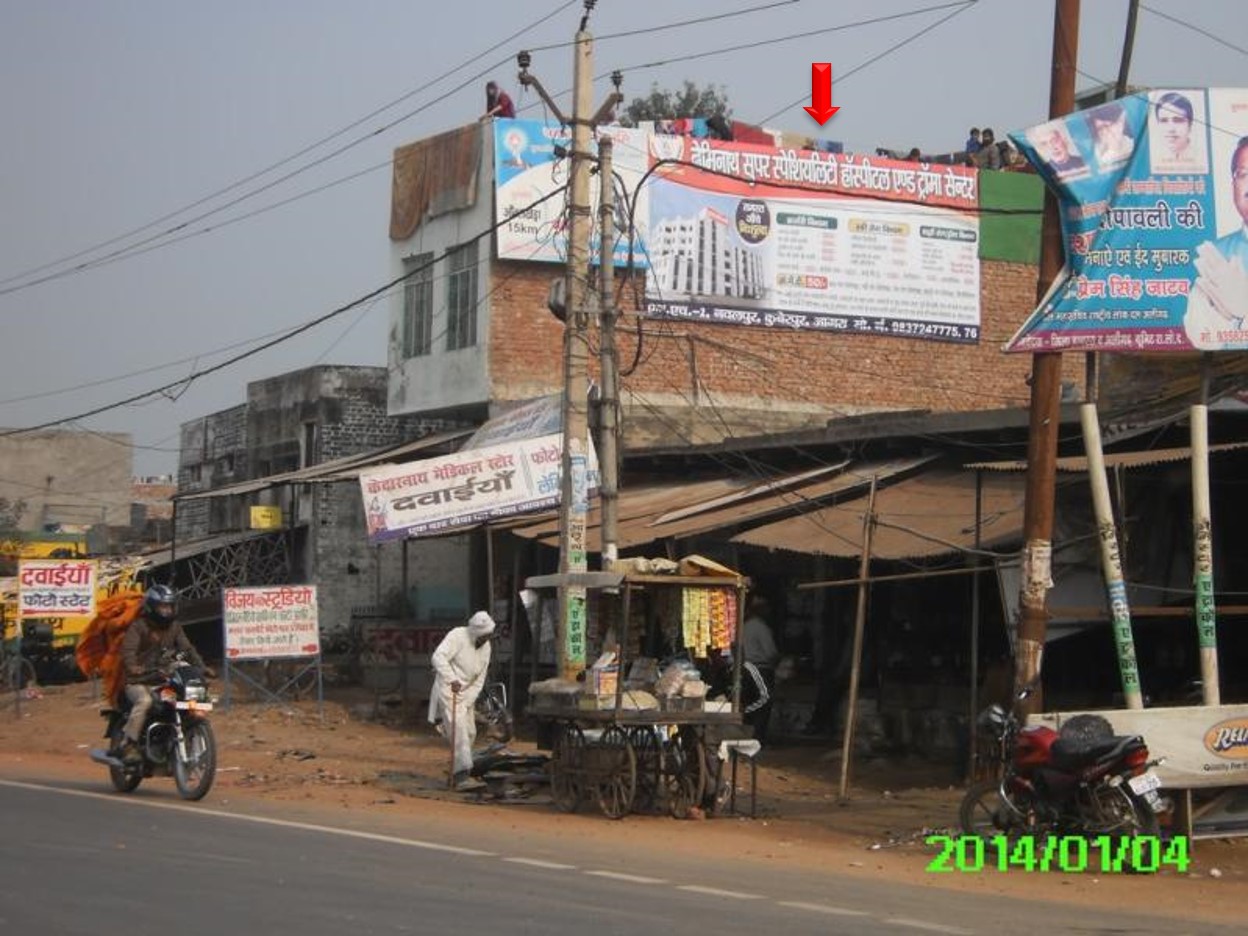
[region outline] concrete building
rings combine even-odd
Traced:
[[[410,554],[398,544],[389,550],[368,545],[359,486],[350,479],[331,480],[321,477],[317,466],[332,467],[347,457],[384,450],[445,428],[445,421],[417,416],[389,416],[386,411],[386,373],[385,368],[323,365],[249,383],[246,403],[182,424],[174,546],[169,562],[180,562],[176,582],[188,600],[204,602],[204,615],[219,609],[221,586],[273,584],[275,580],[319,585],[319,611],[323,637],[345,628],[353,612],[396,606],[398,582],[408,581],[451,591],[466,590],[467,543],[449,537]],[[253,529],[252,507],[278,507],[281,520],[278,530]],[[221,556],[235,549],[237,562]],[[256,541],[272,547],[256,552]],[[400,564],[408,556],[407,578]]]
[[[133,450],[130,434],[89,432],[74,430],[46,430],[3,436],[0,440],[0,497],[12,504],[23,504],[17,528],[28,533],[65,525],[78,528],[101,527],[129,527],[131,516]]]
[[[684,296],[720,295],[748,299],[763,298],[762,266],[757,251],[733,245],[728,236],[728,220],[714,209],[704,208],[694,216],[664,220],[652,229],[649,236],[650,283],[658,292]]]

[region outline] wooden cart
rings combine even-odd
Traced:
[[[551,744],[550,772],[552,800],[557,808],[570,813],[586,803],[595,802],[603,815],[616,820],[634,811],[663,810],[678,818],[686,818],[718,781],[719,772],[709,767],[707,752],[717,747],[720,737],[740,737],[741,634],[743,625],[746,581],[743,577],[587,574],[579,582],[590,587],[615,589],[622,600],[619,671],[614,707],[603,709],[563,708],[535,695],[527,714],[546,725]],[[734,587],[737,591],[737,616],[733,638],[732,710],[721,712],[694,710],[635,710],[623,707],[624,679],[628,664],[630,604],[633,590],[668,587]],[[537,576],[525,582],[531,589],[559,585],[558,576]]]

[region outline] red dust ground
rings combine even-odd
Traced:
[[[741,855],[743,860],[799,863],[804,869],[882,877],[910,886],[934,886],[1110,908],[1142,909],[1177,918],[1241,923],[1241,899],[1248,894],[1248,839],[1196,842],[1190,871],[1131,876],[1080,874],[1016,875],[993,873],[933,875],[924,871],[935,852],[923,842],[926,833],[953,827],[961,791],[941,782],[948,769],[927,764],[870,763],[856,766],[849,802],[839,802],[840,753],[822,745],[768,749],[759,759],[757,819],[722,817],[690,822],[655,816],[634,816],[612,825],[612,837],[670,851],[708,849]],[[571,835],[585,832],[588,823],[609,822],[586,807],[578,815],[565,815],[544,804],[540,791],[522,808],[446,791],[447,747],[413,712],[379,702],[371,693],[342,691],[326,702],[322,718],[315,702],[237,706],[213,713],[219,752],[217,781],[206,803],[233,810],[295,811],[327,823],[350,825],[354,814],[371,822],[402,821],[415,816],[450,824],[470,836],[473,823],[551,829],[565,823]],[[101,746],[102,726],[89,685],[41,689],[36,697],[22,699],[19,717],[12,694],[0,695],[0,777],[30,781],[93,783],[110,790],[105,769],[89,761],[88,748]],[[512,751],[533,751],[531,742],[513,742]]]

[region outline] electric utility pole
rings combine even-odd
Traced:
[[[559,573],[563,581],[559,588],[558,667],[561,678],[574,679],[585,667],[586,587],[568,583],[568,576],[586,572],[586,515],[588,511],[588,416],[589,258],[593,216],[590,201],[590,173],[592,128],[606,119],[621,98],[615,73],[616,89],[598,111],[592,114],[593,47],[587,25],[595,0],[584,0],[585,11],[574,41],[573,114],[569,121],[528,68],[532,58],[527,51],[518,54],[521,86],[534,87],[561,124],[572,126],[569,174],[567,261],[564,283],[564,390],[562,402],[563,434],[559,520],[560,544]]]
[[[618,367],[615,340],[616,309],[614,295],[615,198],[613,160],[613,141],[605,135],[599,142],[600,199],[599,203],[600,265],[599,307],[600,317],[599,347],[601,387],[600,400],[600,443],[599,447],[600,483],[599,487],[601,556],[603,571],[611,571],[618,556],[619,436],[619,408]]]
[[[1015,652],[1015,690],[1032,685],[1034,692],[1017,707],[1026,714],[1041,710],[1043,702],[1039,679],[1047,630],[1047,593],[1052,584],[1052,538],[1054,515],[1057,446],[1060,418],[1060,391],[1062,360],[1061,352],[1041,352],[1033,355],[1031,386],[1028,453],[1024,514],[1024,543],[1020,595],[1020,611]],[[1080,0],[1056,0],[1051,69],[1050,119],[1061,117],[1073,111],[1080,9]],[[1042,240],[1037,297],[1041,301],[1062,269],[1064,257],[1058,202],[1052,192],[1046,188],[1042,229]]]

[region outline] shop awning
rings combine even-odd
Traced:
[[[186,501],[247,494],[287,484],[326,483],[355,480],[362,469],[377,465],[406,460],[405,456],[442,445],[469,436],[475,430],[466,428],[426,436],[400,445],[344,457],[304,468],[271,475],[206,490],[175,495],[174,501]]]
[[[1191,461],[1191,447],[1170,448],[1125,452],[1111,452],[1104,455],[1106,467],[1138,468],[1167,463]],[[1025,471],[1027,467],[1026,460],[973,463],[966,465],[968,469],[1017,472]],[[1087,456],[1070,456],[1056,459],[1057,470],[1071,472],[1086,472],[1088,467]],[[1248,448],[1248,442],[1209,445],[1209,453],[1215,454]]]
[[[878,488],[875,509],[877,524],[872,536],[871,555],[873,559],[900,559],[930,557],[975,547],[976,473],[954,469],[937,469]],[[860,556],[868,499],[864,489],[852,501],[844,501],[737,534],[731,541],[769,548],[839,557]],[[1022,529],[1025,476],[1012,474],[984,474],[983,478],[980,547],[989,548],[1019,537]]]
[[[668,538],[682,539],[724,528],[736,529],[806,511],[868,487],[871,477],[891,478],[922,466],[932,458],[922,456],[874,462],[840,463],[806,471],[768,477],[752,482],[738,478],[642,488],[628,488],[621,490],[618,532],[620,548],[628,548]],[[512,530],[515,534],[551,545],[558,543],[558,520],[552,514],[552,519]],[[599,511],[596,505],[587,517],[587,550],[600,550]]]
[[[172,561],[184,560],[210,552],[238,545],[245,542],[267,536],[274,537],[285,535],[283,530],[248,530],[223,533],[184,541],[180,540],[173,546],[166,546],[136,555],[135,560],[149,567],[160,567]]]

